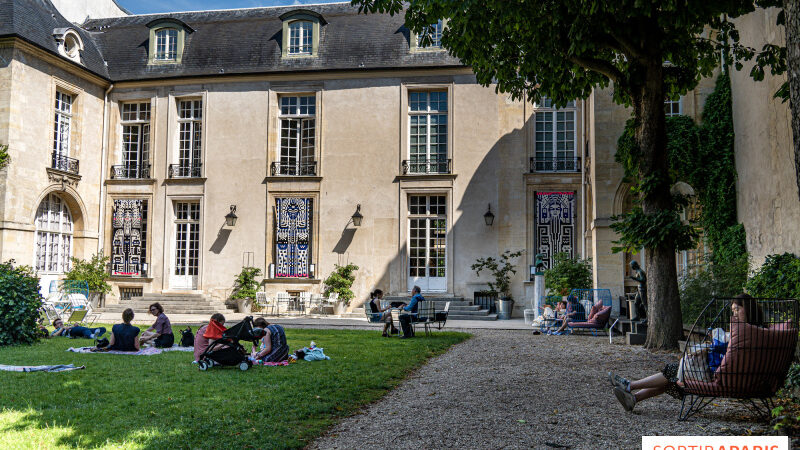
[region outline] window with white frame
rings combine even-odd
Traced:
[[[179,276],[197,276],[199,271],[199,256],[200,206],[198,202],[175,202],[175,252],[174,275]]]
[[[679,97],[677,100],[666,99],[664,103],[665,112],[665,116],[668,117],[680,115],[682,114],[682,98]]]
[[[531,170],[537,172],[570,172],[579,170],[580,166],[576,151],[577,144],[576,137],[576,109],[575,102],[570,100],[564,108],[555,108],[550,98],[544,98],[536,105],[535,116],[535,152]]]
[[[416,44],[418,48],[441,48],[441,41],[444,24],[442,20],[438,20],[437,23],[429,25],[426,30],[430,36],[431,42],[428,44],[422,44],[421,42],[423,33],[419,34],[416,38],[417,40]]]
[[[315,142],[316,95],[296,95],[294,96],[281,96],[279,120],[280,126],[280,161],[273,164],[272,171],[273,175],[290,175],[311,176],[316,175]]]
[[[54,137],[53,150],[55,155],[66,157],[70,155],[70,142],[71,124],[73,116],[72,112],[73,102],[73,95],[56,90],[55,108],[54,129]]]
[[[198,99],[190,99],[188,100],[179,100],[178,105],[179,140],[178,151],[178,164],[171,166],[170,177],[201,177],[202,126],[202,113],[203,107],[202,100]]]
[[[425,290],[439,290],[447,286],[443,284],[447,269],[446,259],[447,201],[445,195],[410,195],[408,202],[409,240],[408,244],[409,254],[409,284],[419,284]]]
[[[154,55],[154,59],[158,61],[164,61],[177,60],[178,46],[178,39],[179,31],[174,28],[163,28],[155,31],[156,42],[156,46]]]
[[[35,265],[37,272],[52,273],[63,273],[69,270],[72,253],[73,223],[69,208],[64,200],[52,192],[44,198],[38,207],[35,220],[36,234]]]
[[[450,173],[450,165],[448,157],[448,96],[447,91],[420,91],[416,92],[409,92],[408,108],[409,120],[409,159],[402,164],[404,173],[416,174],[437,173]]]
[[[311,21],[300,20],[289,23],[289,38],[288,55],[311,55],[313,47],[313,24]]]
[[[695,248],[686,250],[678,251],[676,255],[677,274],[681,278],[692,274],[696,274],[703,267],[706,262],[706,255],[708,252],[705,236],[702,229],[696,228],[699,236],[696,242]],[[697,224],[701,217],[701,207],[699,202],[694,196],[681,214],[683,220],[692,224]]]
[[[151,106],[149,102],[138,102],[134,103],[123,103],[121,108],[122,130],[122,165],[113,167],[113,178],[126,178],[131,179],[150,178],[150,166],[149,162],[150,154],[149,144],[150,140],[150,110]]]

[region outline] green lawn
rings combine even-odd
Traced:
[[[171,352],[150,356],[79,354],[64,351],[71,346],[91,345],[91,341],[54,338],[32,346],[0,348],[0,364],[28,365],[65,364],[86,365],[86,370],[57,373],[0,373],[0,448],[104,447],[151,448],[304,447],[344,416],[353,414],[362,406],[379,398],[399,384],[408,373],[423,364],[425,360],[468,338],[468,333],[436,332],[431,336],[406,340],[380,338],[380,331],[343,330],[286,329],[291,350],[305,346],[313,339],[333,359],[319,362],[301,362],[285,367],[254,367],[245,372],[230,367],[201,372],[191,362],[194,356],[187,352]]]

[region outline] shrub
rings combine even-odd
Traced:
[[[583,260],[576,258],[570,258],[567,253],[562,252],[554,255],[552,267],[544,272],[545,286],[552,293],[556,293],[563,296],[569,294],[571,289],[588,289],[592,287],[592,271],[590,259]]]
[[[39,290],[39,279],[34,273],[30,266],[14,266],[14,259],[0,265],[0,345],[30,344],[38,340],[38,328],[37,324],[38,312],[43,300]]]
[[[89,291],[106,294],[111,292],[111,287],[106,281],[109,277],[107,270],[107,265],[110,258],[99,253],[94,255],[88,261],[75,258],[71,258],[72,263],[71,268],[65,275],[67,280],[83,281],[87,282]]]
[[[344,266],[335,265],[335,268],[324,282],[325,288],[324,292],[327,297],[333,292],[338,293],[338,298],[349,305],[350,300],[354,298],[354,294],[350,288],[351,288],[355,278],[354,272],[359,269],[356,265],[350,263]]]
[[[510,289],[510,273],[516,274],[515,264],[510,263],[510,259],[519,257],[522,253],[522,251],[511,252],[510,250],[506,250],[499,258],[487,257],[489,258],[478,258],[471,268],[479,276],[482,270],[488,270],[494,278],[494,282],[487,282],[490,289],[489,293],[497,293],[504,297],[511,298]]]
[[[756,297],[789,298],[800,298],[800,258],[790,253],[779,254],[775,254],[767,256],[765,262],[753,275],[746,285],[747,292]]]
[[[253,267],[242,267],[241,271],[237,276],[235,282],[236,283],[235,292],[231,297],[233,299],[254,299],[260,283],[255,278],[262,275],[261,269]]]
[[[726,264],[713,264],[685,276],[680,281],[680,295],[683,324],[693,324],[710,300],[715,297],[733,297],[742,293],[746,281],[749,266],[747,254],[743,254],[736,259],[730,261]]]

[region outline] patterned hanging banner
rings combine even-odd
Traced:
[[[112,275],[125,276],[140,276],[142,267],[142,244],[143,200],[115,200],[112,217],[112,254],[111,258],[112,270]]]
[[[546,269],[551,268],[553,256],[557,253],[566,252],[570,257],[574,257],[575,215],[575,192],[536,192],[536,198],[535,209],[536,213],[535,222],[535,243],[536,253],[544,254],[543,261]]]
[[[312,213],[312,198],[276,198],[276,254],[275,277],[304,278],[309,276]]]

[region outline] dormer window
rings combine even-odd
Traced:
[[[156,41],[156,46],[154,59],[158,61],[169,61],[167,60],[175,61],[177,58],[177,52],[178,30],[173,28],[163,28],[155,31]]]
[[[176,19],[167,18],[154,20],[147,24],[150,29],[148,64],[180,64],[186,47],[187,35],[195,31],[190,27],[181,21]]]
[[[58,45],[58,52],[63,56],[76,62],[80,63],[80,53],[83,49],[83,43],[76,31],[70,28],[62,28],[60,29],[55,29],[53,33]]]
[[[312,55],[313,31],[313,24],[309,21],[296,21],[289,24],[289,44],[288,55]]]
[[[279,16],[283,22],[282,57],[313,57],[317,56],[320,39],[320,32],[321,26],[327,24],[320,14],[313,11],[307,10],[294,10]]]
[[[442,35],[446,22],[441,19],[434,24],[429,25],[426,29],[424,33],[418,34],[412,32],[410,37],[412,50],[442,50]],[[423,43],[423,37],[426,33],[429,36],[430,42]]]

